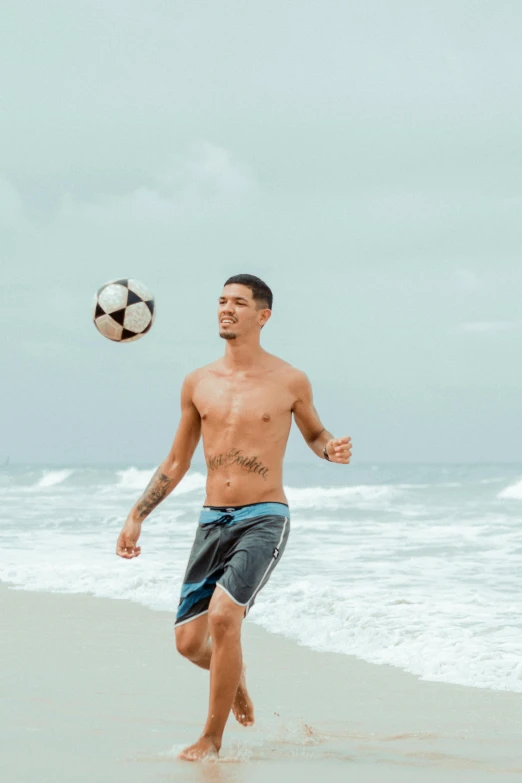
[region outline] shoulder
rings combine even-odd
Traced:
[[[311,383],[307,374],[303,371],[292,366],[289,372],[289,385],[292,391],[295,396],[296,400],[309,399],[312,393]]]
[[[182,396],[191,398],[198,385],[209,373],[211,368],[214,363],[197,368],[188,373],[185,377],[182,384]]]
[[[205,365],[194,369],[186,375],[183,382],[184,386],[193,387],[200,381],[219,369],[220,363],[220,359]]]
[[[311,394],[311,384],[307,374],[303,371],[295,367],[288,362],[277,357],[273,357],[277,362],[277,369],[284,384],[292,394],[296,400],[301,399],[309,398]]]

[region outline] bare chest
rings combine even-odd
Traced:
[[[201,383],[194,396],[194,402],[200,414],[203,426],[208,427],[217,426],[221,428],[250,427],[266,427],[281,422],[282,418],[290,416],[292,402],[288,391],[277,382],[260,378],[244,380],[214,378],[210,377]]]

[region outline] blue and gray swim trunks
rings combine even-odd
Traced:
[[[286,546],[290,528],[290,519],[288,505],[277,502],[266,502],[232,507],[203,506],[184,578],[176,617],[175,626],[181,625],[207,612],[212,595],[218,584],[236,604],[245,607],[245,616],[253,605],[258,592],[264,587]]]

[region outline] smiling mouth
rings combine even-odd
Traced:
[[[234,322],[230,319],[225,319],[220,321],[220,325],[232,325]]]

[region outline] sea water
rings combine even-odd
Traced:
[[[291,511],[291,529],[288,545],[267,586],[260,592],[247,620],[315,649],[355,655],[369,662],[391,664],[425,679],[522,693],[522,465],[434,465],[376,464],[340,466],[313,459],[304,465],[285,465],[285,487]],[[0,580],[19,588],[131,599],[153,609],[176,611],[183,575],[204,496],[205,471],[193,468],[169,497],[143,522],[140,557],[127,561],[115,556],[116,540],[125,518],[158,466],[19,466],[0,469]]]

